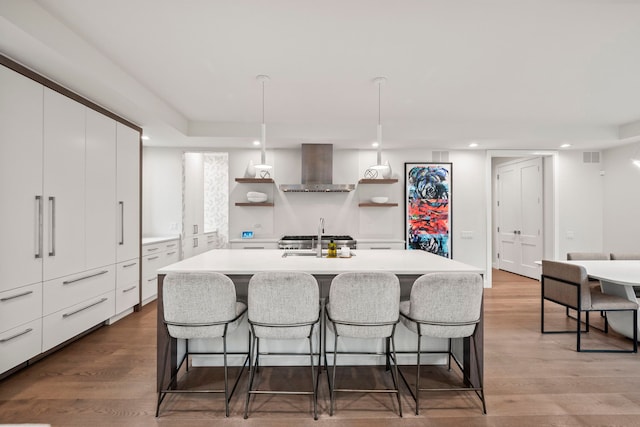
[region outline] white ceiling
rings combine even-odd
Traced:
[[[370,148],[377,135],[378,93],[373,77],[386,76],[381,105],[385,148],[423,147],[435,149],[460,149],[477,140],[481,149],[536,148],[555,149],[566,141],[577,149],[604,148],[635,140],[640,131],[640,91],[640,1],[627,0],[221,0],[0,0],[0,51],[142,125],[154,145],[248,147],[260,134],[262,91],[255,75],[266,74],[272,79],[266,84],[267,147],[271,148],[296,146],[303,142],[332,142],[338,148]]]

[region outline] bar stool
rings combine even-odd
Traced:
[[[225,393],[225,415],[229,417],[229,402],[249,360],[249,352],[227,352],[227,334],[237,328],[248,308],[245,304],[236,300],[235,285],[229,277],[218,273],[168,273],[164,279],[163,294],[164,324],[171,338],[186,340],[186,352],[179,364],[176,373],[169,382],[169,388],[159,390],[155,417],[159,416],[160,405],[168,393]],[[189,356],[194,354],[205,355],[223,355],[224,367],[224,390],[193,390],[175,389],[177,382],[177,373],[186,360],[187,370],[189,369]],[[222,337],[223,353],[215,353],[189,352],[189,339],[206,339]],[[239,355],[246,356],[232,389],[229,393],[227,355]],[[164,362],[162,366],[166,366],[170,340],[167,340],[164,356]],[[164,372],[160,384],[164,386]]]
[[[260,272],[251,277],[248,287],[248,318],[252,340],[252,353],[253,367],[250,371],[250,376],[245,405],[244,419],[248,418],[248,413],[250,396],[258,394],[301,395],[311,395],[313,400],[313,416],[317,421],[317,380],[320,364],[319,337],[318,340],[318,352],[314,354],[313,333],[320,320],[320,304],[318,283],[312,275],[300,272]],[[288,356],[299,356],[304,354],[298,353],[270,352],[260,352],[260,340],[305,339],[309,340],[309,351],[312,391],[294,391],[254,389],[254,379],[259,367],[261,355]],[[314,356],[318,356],[318,371],[315,370]]]
[[[337,275],[332,281],[326,311],[327,320],[326,325],[334,334],[333,354],[333,368],[331,378],[329,374],[327,356],[328,351],[325,346],[325,364],[330,392],[330,415],[334,414],[335,392],[384,393],[396,394],[398,404],[399,416],[402,417],[402,410],[400,394],[398,386],[398,372],[396,359],[394,335],[396,326],[399,321],[399,303],[400,291],[399,280],[394,274],[386,272],[348,272]],[[392,378],[394,387],[390,389],[345,389],[336,387],[336,363],[338,354],[374,354],[385,355],[388,369],[390,360],[393,361]],[[376,353],[357,351],[338,351],[338,337],[364,338],[369,339],[385,339],[385,353]],[[389,347],[391,342],[391,354]]]
[[[474,337],[476,326],[480,319],[483,291],[482,277],[475,273],[431,273],[422,276],[415,280],[410,293],[410,300],[401,302],[400,307],[401,323],[411,331],[417,334],[417,353],[415,390],[410,387],[401,369],[400,374],[416,403],[415,413],[419,416],[419,397],[420,391],[475,391],[482,403],[483,414],[487,414],[483,389],[483,381],[478,358],[477,348]],[[451,339],[471,337],[475,356],[479,387],[436,388],[420,388],[421,354],[448,354],[448,369],[451,370],[451,358],[455,361],[462,371],[465,384],[471,384],[468,373],[463,368],[451,350]],[[438,338],[444,338],[448,340],[447,351],[424,351],[421,347],[421,336],[428,336]]]

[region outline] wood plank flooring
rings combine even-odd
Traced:
[[[482,415],[480,402],[473,394],[433,393],[423,395],[420,416],[415,416],[413,401],[403,387],[404,418],[398,418],[396,401],[390,395],[339,394],[335,416],[329,417],[326,376],[320,376],[319,421],[312,420],[310,399],[306,396],[257,396],[252,400],[249,420],[242,419],[246,373],[232,402],[231,416],[225,419],[222,395],[194,396],[176,395],[167,397],[157,420],[154,416],[156,399],[155,388],[155,304],[151,304],[111,326],[103,327],[56,353],[0,382],[0,423],[48,423],[54,426],[196,426],[208,424],[226,426],[491,426],[640,426],[640,356],[636,354],[618,354],[576,353],[574,334],[540,335],[540,302],[538,281],[494,270],[493,287],[485,291],[485,384],[488,415]],[[260,382],[266,387],[294,386],[304,388],[309,382],[308,371],[301,368],[264,368]],[[376,385],[390,385],[390,374],[379,368],[346,368],[340,369],[340,381],[350,381],[359,373],[358,382]],[[584,336],[584,344],[592,347],[629,346],[631,341],[614,333],[607,335],[594,331]],[[218,387],[222,377],[219,368],[197,368],[190,371],[188,380],[210,387]],[[561,307],[549,307],[547,316],[551,326],[572,327]],[[430,367],[422,376],[423,383],[449,374],[439,367]],[[405,367],[406,374],[414,372]]]

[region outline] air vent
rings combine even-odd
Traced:
[[[583,152],[583,163],[600,163],[600,152]]]
[[[448,162],[449,160],[449,152],[447,151],[433,151],[432,154],[432,161],[435,162]]]

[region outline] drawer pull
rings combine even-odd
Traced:
[[[371,247],[372,250],[389,250],[392,248],[390,247]]]
[[[137,264],[138,263],[134,262],[129,264],[123,265],[123,268],[126,268],[131,267],[137,265]]]
[[[108,270],[103,270],[103,271],[93,274],[79,278],[67,281],[65,281],[61,284],[65,285],[74,283],[80,281],[95,277],[108,273]]]
[[[176,251],[172,251],[174,252],[168,252],[167,255],[168,256],[172,255],[176,253]]]
[[[242,248],[244,249],[265,249],[265,247],[251,246],[247,247]]]
[[[69,313],[66,313],[61,317],[66,318],[72,316],[85,310],[95,306],[104,302],[108,300],[109,299],[105,297],[100,300],[84,307]]]
[[[154,260],[159,258],[159,256],[152,256],[154,257],[149,257],[147,260],[149,261]]]
[[[9,301],[10,300],[24,296],[28,295],[33,293],[33,291],[28,291],[19,294],[7,297],[1,298],[0,301],[1,302]]]
[[[146,280],[149,282],[151,282],[157,280],[157,278],[155,277],[150,279]]]
[[[175,242],[174,244],[172,244],[166,245],[166,248],[171,248],[176,246]]]
[[[161,248],[147,248],[147,250],[146,248],[147,252],[151,252],[159,250]]]
[[[16,334],[12,336],[6,338],[0,339],[0,343],[4,343],[33,331],[33,329],[32,328],[28,328],[22,332]]]
[[[133,290],[137,288],[137,285],[134,285],[129,288],[123,290],[122,292],[125,293]]]

